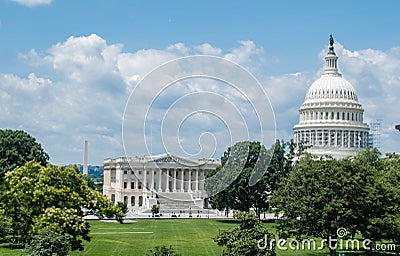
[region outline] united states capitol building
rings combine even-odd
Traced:
[[[299,123],[294,126],[294,142],[297,143],[303,142],[310,147],[307,151],[316,156],[330,155],[339,159],[349,156],[354,155],[368,146],[369,132],[369,127],[364,121],[363,115],[364,111],[358,99],[354,88],[338,71],[338,58],[334,51],[334,42],[331,35],[329,50],[325,60],[325,70],[321,77],[314,82],[308,90],[304,101],[299,110],[300,114]]]
[[[154,204],[159,204],[162,210],[172,212],[181,209],[202,209],[208,207],[207,194],[204,189],[206,173],[220,165],[220,161],[216,159],[191,159],[165,154],[157,156],[108,158],[104,160],[104,178],[103,193],[115,203],[120,202],[125,202],[131,212],[149,210]],[[295,143],[304,143],[309,146],[308,151],[312,154],[318,156],[330,155],[338,159],[354,155],[368,146],[369,128],[364,121],[363,115],[364,111],[357,97],[356,91],[349,81],[343,78],[338,70],[338,58],[334,51],[334,42],[331,35],[329,50],[325,59],[325,67],[323,75],[313,83],[308,90],[304,101],[299,110],[300,114],[299,123],[295,125],[293,129],[294,133],[293,138]]]
[[[220,161],[216,159],[190,159],[167,154],[157,156],[109,158],[104,160],[104,176],[103,193],[114,202],[123,202],[127,204],[128,208],[131,212],[149,209],[154,205],[159,204],[162,210],[171,212],[189,208],[195,210],[203,209],[208,207],[207,195],[204,189],[205,178],[208,171],[214,169],[220,165]]]

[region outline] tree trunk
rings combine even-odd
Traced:
[[[330,256],[334,256],[338,255],[336,253],[336,243],[337,245],[336,237],[332,238],[335,239],[331,241],[331,239],[330,241],[331,237],[329,235],[327,241],[328,241],[328,245],[330,252]]]

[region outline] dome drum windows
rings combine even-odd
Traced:
[[[328,133],[330,133],[330,144],[328,145],[333,146],[335,146],[336,138],[335,139],[336,135],[336,131],[334,130],[332,130]]]
[[[329,134],[327,130],[324,130],[323,135],[323,144],[324,146],[329,145]]]

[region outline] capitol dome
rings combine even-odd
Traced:
[[[311,154],[319,156],[326,155],[330,155],[336,158],[341,158],[355,154],[359,151],[367,147],[369,127],[363,121],[363,114],[364,110],[358,100],[356,92],[351,83],[342,77],[338,70],[337,62],[338,58],[335,53],[333,45],[334,41],[331,35],[329,51],[325,59],[325,70],[321,77],[314,82],[308,90],[304,101],[299,110],[300,116],[299,123],[294,126],[294,143],[300,143],[302,142],[311,147],[308,150]]]
[[[351,100],[358,101],[357,96],[354,87],[345,79],[340,76],[323,75],[323,76],[314,82],[309,89],[306,95],[306,101],[316,100],[321,99],[334,99]]]

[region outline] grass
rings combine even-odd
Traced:
[[[217,235],[219,229],[232,228],[235,224],[231,223],[226,223],[213,220],[197,220],[183,219],[179,220],[173,219],[143,219],[136,222],[123,224],[99,222],[91,222],[92,237],[92,241],[85,246],[85,251],[71,254],[73,255],[146,255],[150,249],[156,246],[166,245],[167,246],[172,245],[176,252],[182,255],[220,255],[221,249],[212,241],[211,236]],[[131,234],[95,234],[104,232],[154,232],[146,234],[135,233]]]
[[[85,243],[85,250],[81,252],[72,252],[72,256],[84,255],[103,256],[137,256],[146,255],[154,246],[172,245],[176,252],[183,256],[189,255],[202,256],[220,255],[222,248],[212,241],[212,237],[217,235],[220,230],[230,229],[236,226],[237,222],[231,220],[197,219],[140,219],[135,222],[121,224],[113,222],[90,221],[92,242]],[[277,256],[283,256],[296,255],[303,256],[307,255],[316,256],[329,255],[326,249],[323,251],[309,251],[305,250],[295,251],[281,251],[277,250]],[[23,255],[23,250],[12,250],[0,247],[0,255],[10,256]],[[275,233],[275,223],[266,223],[269,229]],[[353,253],[346,253],[345,256],[354,255],[361,255]],[[320,243],[319,239],[316,244]]]

